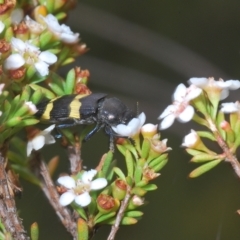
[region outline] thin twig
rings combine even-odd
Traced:
[[[68,155],[70,163],[70,170],[72,175],[76,174],[81,171],[82,167],[81,152],[81,145],[77,136],[75,136],[75,143],[72,147],[72,145],[70,145],[67,147],[68,151]]]
[[[238,160],[235,155],[231,152],[228,146],[224,140],[223,139],[212,120],[208,119],[208,121],[210,128],[215,136],[216,139],[219,145],[223,151],[226,157],[225,156],[225,161],[230,163],[232,166],[237,176],[240,178],[240,164]]]
[[[121,223],[122,219],[124,215],[124,213],[128,205],[129,201],[131,197],[131,187],[129,186],[127,186],[127,190],[126,195],[122,202],[121,201],[121,206],[116,217],[115,223],[114,224],[111,229],[111,231],[109,235],[107,240],[114,240],[117,232],[119,229],[119,227]]]
[[[72,219],[71,215],[68,210],[64,207],[60,205],[59,200],[59,195],[53,182],[50,176],[47,168],[45,163],[41,160],[40,154],[39,154],[35,152],[34,157],[35,155],[35,158],[31,160],[39,164],[35,165],[35,168],[42,177],[41,181],[42,181],[41,187],[43,191],[48,199],[50,203],[55,210],[57,215],[68,232],[76,239],[76,224],[74,220]],[[36,175],[38,175],[37,172]]]
[[[5,170],[6,162],[6,152],[7,150],[2,148],[0,151],[0,216],[1,220],[6,228],[7,231],[10,232],[13,239],[18,240],[28,240],[29,238],[26,233],[22,224],[22,220],[18,217],[17,213],[16,204],[15,202],[13,190],[12,190]]]

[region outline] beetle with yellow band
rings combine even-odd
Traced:
[[[114,148],[113,142],[115,137],[123,137],[125,136],[120,136],[113,131],[112,127],[121,124],[126,124],[136,116],[132,110],[127,107],[124,103],[117,98],[114,97],[110,98],[106,98],[108,94],[102,93],[94,93],[92,94],[76,94],[66,95],[42,102],[37,105],[38,112],[35,115],[41,122],[46,123],[54,123],[58,129],[63,128],[69,127],[77,125],[84,125],[95,124],[95,127],[88,133],[84,139],[85,141],[89,140],[92,135],[97,132],[101,129],[104,129],[106,133],[110,138],[110,149],[113,150]]]

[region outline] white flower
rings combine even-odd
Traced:
[[[44,30],[44,26],[40,24],[32,19],[27,15],[25,18],[25,23],[30,31],[35,34],[39,34]]]
[[[32,114],[34,114],[39,110],[35,107],[37,106],[30,101],[29,101],[24,103],[29,109]]]
[[[213,91],[215,90],[220,91],[221,95],[220,96],[220,100],[222,100],[226,98],[229,94],[229,90],[235,90],[239,88],[240,88],[240,81],[238,80],[231,80],[223,81],[221,78],[219,81],[213,80],[215,79],[211,77],[209,78],[190,78],[188,82],[190,83],[188,84],[194,84],[194,85],[203,89],[208,92],[209,91]]]
[[[37,134],[31,139],[28,141],[27,146],[27,156],[29,156],[31,154],[32,150],[36,150],[36,151],[41,149],[45,144],[50,144],[55,143],[55,138],[49,133],[54,129],[55,125],[52,125],[45,129],[46,130],[41,131]]]
[[[5,69],[10,70],[14,70],[19,68],[23,66],[24,64],[29,65],[34,65],[34,66],[36,70],[41,76],[45,76],[48,75],[49,71],[48,69],[49,65],[53,64],[57,61],[57,57],[53,54],[51,52],[45,51],[41,52],[38,47],[37,47],[33,45],[28,42],[24,42],[21,40],[13,37],[11,41],[12,49],[15,53],[12,54],[5,60],[4,65]]]
[[[18,24],[23,20],[24,14],[23,10],[21,8],[17,8],[13,10],[11,14],[11,20],[13,24]]]
[[[159,127],[161,129],[165,129],[171,126],[176,118],[180,121],[183,122],[187,122],[191,120],[194,114],[194,109],[193,107],[189,105],[189,102],[200,95],[202,91],[203,90],[199,88],[193,85],[192,85],[188,88],[183,84],[179,84],[175,91],[173,95],[173,104],[168,106],[159,117],[158,119],[163,119]]]
[[[141,132],[143,136],[143,137],[150,138],[154,136],[157,132],[158,127],[157,123],[156,125],[149,123],[148,124],[144,124],[141,128]]]
[[[235,112],[240,113],[240,102],[236,101],[235,103],[231,102],[232,103],[222,103],[221,106],[222,107],[221,110],[222,112],[227,113],[231,113]]]
[[[91,201],[91,197],[89,193],[92,190],[98,190],[104,188],[107,184],[107,180],[104,178],[98,178],[94,180],[92,180],[97,173],[97,171],[93,169],[89,171],[85,171],[80,178],[76,180],[69,176],[63,176],[59,178],[58,178],[57,182],[67,189],[67,191],[61,195],[59,201],[62,206],[64,206],[68,205],[74,201],[79,205],[82,207],[89,205]]]
[[[200,138],[198,135],[196,131],[192,130],[191,129],[191,133],[189,133],[189,134],[185,136],[183,141],[182,146],[191,148],[195,146],[197,146],[195,145],[199,142]]]
[[[1,20],[0,22],[0,33],[2,33],[5,27],[5,25]]]
[[[67,25],[63,24],[60,25],[56,17],[51,14],[48,14],[46,17],[42,17],[45,22],[50,30],[51,31],[52,31],[54,35],[64,43],[73,44],[79,41],[79,33],[73,33],[69,27]]]
[[[2,93],[3,89],[5,85],[6,84],[1,83],[3,84],[0,84],[0,96]]]
[[[117,133],[119,136],[128,137],[132,137],[138,133],[141,129],[141,128],[144,123],[146,119],[146,117],[145,113],[142,112],[137,118],[133,118],[127,125],[123,124],[120,124],[115,127],[113,126],[112,128],[116,134]]]

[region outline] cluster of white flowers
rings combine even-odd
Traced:
[[[57,56],[49,51],[40,51],[40,49],[32,44],[31,40],[24,42],[20,39],[16,38],[12,38],[11,40],[12,54],[5,60],[4,65],[4,69],[9,70],[15,70],[25,65],[28,66],[34,66],[37,72],[43,77],[48,75],[49,71],[49,66],[57,62]],[[36,34],[39,34],[44,31],[44,29],[48,28],[58,40],[68,44],[73,44],[79,42],[79,33],[73,33],[69,27],[64,24],[60,25],[56,17],[49,13],[46,17],[41,16],[45,25],[39,23],[35,21],[28,16],[26,16],[24,20],[30,31]],[[12,12],[12,23],[18,23],[22,21],[24,16],[22,11],[16,11],[18,10]],[[4,30],[5,26],[0,20],[0,33]]]
[[[225,99],[229,94],[229,90],[237,90],[240,86],[240,80],[229,80],[224,82],[221,78],[218,82],[212,78],[191,78],[189,81],[190,87],[186,88],[184,84],[179,84],[175,91],[173,95],[173,103],[167,107],[159,117],[159,119],[163,119],[158,127],[162,130],[167,128],[171,126],[176,118],[182,122],[186,122],[190,121],[193,117],[194,113],[194,108],[190,104],[191,100],[195,99],[201,94],[203,89],[205,92],[212,91],[218,91],[220,94],[220,100]],[[231,105],[222,105],[226,107],[221,109],[222,111],[227,110],[225,109]]]
[[[59,201],[62,206],[65,206],[70,204],[74,201],[76,202],[75,203],[82,207],[84,207],[90,204],[91,200],[91,196],[90,196],[89,192],[93,190],[99,190],[107,186],[107,180],[104,178],[98,178],[94,180],[93,179],[94,177],[97,173],[97,171],[93,169],[89,171],[85,171],[80,178],[76,179],[73,178],[69,176],[63,176],[59,178],[58,178],[57,182],[61,185],[66,188],[66,192],[63,193],[60,197]]]

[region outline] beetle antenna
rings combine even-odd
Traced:
[[[136,102],[136,114],[138,117],[139,113],[139,102]]]

